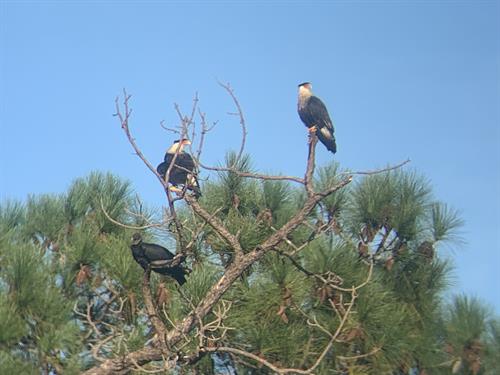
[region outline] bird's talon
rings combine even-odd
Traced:
[[[182,193],[183,190],[174,186],[170,186],[169,189],[171,191],[177,193]]]
[[[308,135],[309,135],[308,139],[308,143],[309,145],[312,141],[313,136],[316,135],[317,127],[315,126],[311,126],[313,127],[308,128]]]

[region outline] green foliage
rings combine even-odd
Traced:
[[[243,215],[256,212],[257,208],[257,203],[255,199],[258,189],[258,184],[254,181],[242,177],[231,171],[218,172],[219,178],[219,183],[214,184],[208,183],[204,186],[207,196],[203,201],[211,211],[216,209],[220,210],[222,214],[228,214],[230,210],[235,210]],[[226,155],[224,168],[230,168],[242,172],[249,172],[252,170],[249,156],[244,154],[240,160],[236,159],[237,155],[232,151]]]
[[[93,172],[86,178],[81,178],[74,181],[69,191],[66,208],[66,212],[69,218],[74,220],[83,216],[97,225],[101,233],[111,233],[119,229],[116,225],[108,220],[102,209],[106,211],[111,218],[123,222],[126,217],[125,209],[131,204],[130,183],[121,180],[110,173],[104,174],[97,172]]]
[[[290,199],[290,187],[288,183],[281,181],[276,181],[266,180],[262,182],[263,194],[263,203],[265,207],[275,214],[285,207],[289,203]]]
[[[356,275],[358,275],[360,271],[356,271],[353,275],[354,270],[360,266],[359,261],[350,245],[338,239],[331,244],[320,240],[313,242],[304,254],[306,268],[311,271],[316,273],[323,274],[327,272],[334,272],[340,275],[348,275],[353,278],[347,281],[349,286],[353,286],[355,282],[359,280]]]
[[[435,242],[456,240],[462,222],[457,212],[442,203],[433,202],[429,183],[416,173],[399,170],[360,178],[356,185],[327,196],[306,220],[272,251],[245,271],[201,323],[206,324],[215,320],[218,312],[230,306],[220,328],[204,333],[218,337],[229,327],[219,344],[244,350],[282,367],[308,368],[314,364],[334,334],[337,338],[313,373],[320,374],[404,374],[424,370],[429,374],[450,373],[453,367],[461,374],[497,374],[500,346],[499,324],[479,301],[464,296],[458,297],[448,306],[442,304],[443,295],[449,286],[450,264],[435,255]],[[100,356],[122,355],[151,344],[152,330],[142,293],[143,269],[133,260],[130,249],[131,229],[115,224],[113,220],[129,225],[144,225],[155,218],[155,212],[133,196],[129,183],[111,174],[93,172],[89,176],[74,180],[66,194],[30,196],[25,203],[6,201],[0,205],[0,373],[77,373],[97,363],[89,351],[91,344],[108,337]],[[250,158],[246,155],[237,161],[236,153],[228,153],[224,165],[232,171],[220,171],[217,178],[205,183],[199,203],[237,237],[244,252],[248,253],[286,223],[302,206],[306,198],[303,188],[281,181],[262,181],[239,176],[233,171],[252,172]],[[152,296],[160,318],[170,330],[200,303],[234,260],[234,251],[224,239],[179,201],[176,213],[184,224],[183,234],[188,241],[195,240],[194,257],[189,256],[184,264],[190,271],[183,287],[154,272],[151,277]],[[340,167],[332,163],[318,169],[314,179],[315,190],[325,190],[339,182]],[[166,226],[160,231],[144,231],[144,236],[149,242],[174,244],[173,228]],[[242,374],[273,372],[255,361],[247,358],[242,361],[229,360]],[[187,355],[195,353],[199,342],[197,321],[195,330],[184,337],[186,342],[175,349]],[[200,361],[179,370],[195,369],[204,374],[217,373],[212,356],[206,355]]]
[[[38,348],[43,352],[48,353],[59,350],[64,349],[69,352],[73,352],[79,349],[79,341],[74,339],[79,336],[79,329],[75,323],[75,322],[70,321],[65,324],[61,324],[53,325],[45,324],[41,333],[38,344]],[[61,320],[57,321],[60,323]]]
[[[0,352],[0,375],[22,374],[25,375],[36,375],[40,374],[40,369],[38,369],[32,364],[15,357],[14,355],[1,351]]]
[[[196,306],[202,299],[210,288],[221,274],[219,268],[207,264],[207,265],[195,267],[192,272],[189,276],[189,280],[183,289],[185,294],[192,304]],[[187,305],[188,312],[192,307]]]
[[[430,313],[425,316],[431,317],[432,312],[439,306],[440,293],[444,291],[449,285],[449,280],[450,266],[448,262],[443,260],[436,260],[433,262],[429,262],[418,254],[412,253],[406,253],[398,257],[398,260],[390,272],[384,272],[385,283],[394,291],[401,301],[412,305],[414,309],[424,314],[427,309]]]
[[[42,313],[45,308],[43,299],[38,290],[31,286],[40,284],[46,285],[48,281],[48,275],[43,271],[47,271],[43,265],[43,258],[39,250],[34,246],[23,244],[7,244],[2,250],[2,256],[6,259],[3,275],[4,279],[8,286],[9,299],[15,303],[16,309],[22,316],[29,316],[37,312]]]
[[[456,345],[464,345],[467,341],[480,338],[486,331],[486,325],[490,312],[475,298],[464,295],[460,295],[455,297],[444,316],[444,320],[447,333],[447,337],[449,342]]]
[[[331,163],[318,169],[317,177],[315,183],[315,187],[320,191],[326,190],[334,186],[340,182],[339,173],[339,167],[337,163]],[[325,198],[322,202],[326,209],[328,215],[328,219],[339,216],[342,209],[343,209],[347,202],[348,194],[347,196],[348,189],[344,189],[337,191]]]
[[[278,314],[284,298],[289,295],[290,300],[300,301],[304,296],[305,291],[298,275],[290,274],[280,283],[270,280],[264,280],[257,282],[250,287],[242,285],[235,292],[233,300],[237,301],[232,307],[231,314],[227,322],[229,326],[240,327],[237,331],[231,332],[232,340],[250,345],[254,354],[263,355],[268,358],[280,361],[294,363],[301,357],[302,348],[307,340],[307,327],[297,313],[288,308],[282,315]],[[298,341],[302,345],[297,345]]]
[[[22,318],[18,313],[14,304],[8,299],[6,294],[0,294],[0,345],[9,345],[17,341],[28,332],[28,328]]]
[[[486,345],[485,350],[484,361],[485,375],[492,375],[500,373],[500,319],[497,318],[490,321],[487,328],[488,330],[485,339],[485,343]]]
[[[100,244],[99,248],[103,263],[102,265],[107,271],[108,276],[128,291],[132,291],[139,294],[141,290],[143,274],[142,268],[132,260],[130,249],[130,241],[128,238],[118,237],[113,235],[107,237],[105,242]]]
[[[99,234],[97,228],[89,224],[87,224],[79,227],[73,231],[71,236],[68,239],[65,249],[66,260],[73,269],[79,269],[81,265],[93,265],[97,263],[101,255],[101,254],[98,250],[98,245],[99,243],[98,238]]]
[[[23,224],[25,220],[25,208],[21,203],[17,201],[8,200],[0,204],[0,239],[19,228]]]
[[[414,173],[403,172],[399,170],[368,176],[355,186],[352,192],[351,200],[350,221],[351,230],[357,233],[363,226],[367,226],[373,234],[382,228],[396,231],[399,237],[405,241],[414,239],[418,231],[418,224],[430,202],[430,188],[424,178]]]
[[[2,246],[2,256],[6,258],[5,265],[2,270],[2,279],[7,288],[0,292],[0,317],[1,323],[0,332],[0,348],[14,345],[20,341],[25,341],[24,345],[32,351],[35,350],[39,359],[46,358],[49,354],[61,351],[65,351],[65,358],[70,358],[71,354],[79,349],[79,330],[75,323],[71,321],[70,305],[57,286],[54,276],[51,272],[47,258],[43,256],[40,247],[28,244],[20,244],[16,242]],[[14,357],[3,352],[7,364],[18,366],[18,360]],[[31,373],[30,366],[24,365],[18,368],[25,368],[26,373]],[[50,366],[50,360],[47,359],[46,366]],[[54,356],[59,357],[58,353]],[[59,358],[58,362],[63,360]]]
[[[443,313],[443,335],[445,344],[445,351],[448,355],[450,366],[453,373],[470,375],[494,373],[494,369],[499,367],[493,358],[498,357],[498,351],[494,353],[498,346],[498,331],[496,331],[495,320],[491,320],[491,311],[476,298],[463,295],[459,295],[454,297]],[[487,359],[483,364],[483,358]]]
[[[103,266],[104,245],[107,241],[106,233],[124,233],[123,229],[107,220],[101,208],[101,203],[110,214],[127,222],[127,208],[130,200],[129,184],[109,174],[92,173],[87,179],[79,179],[71,187],[68,194],[29,196],[26,205],[8,201],[0,205],[0,325],[0,354],[3,358],[2,369],[16,368],[15,373],[31,373],[36,368],[59,373],[64,369],[65,373],[78,373],[81,367],[79,353],[84,349],[80,336],[82,325],[75,320],[73,306],[80,306],[80,299],[94,298],[94,313],[99,313],[97,306],[103,303],[92,294],[90,282],[94,283],[96,288],[100,288],[98,277]],[[28,364],[18,364],[28,359]],[[130,260],[130,250],[126,250]],[[111,270],[117,269],[110,265]]]
[[[452,209],[445,204],[437,202],[431,205],[430,225],[432,236],[435,241],[460,241],[460,237],[458,231],[464,224],[457,211]]]
[[[29,196],[26,207],[26,223],[24,226],[24,231],[27,237],[37,239],[42,242],[46,240],[53,240],[57,239],[61,230],[66,222],[63,209],[64,205],[64,197],[60,195],[43,194],[39,196]]]

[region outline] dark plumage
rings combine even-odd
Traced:
[[[320,99],[312,94],[312,85],[308,81],[299,85],[298,104],[298,115],[311,132],[315,131],[320,141],[325,145],[327,149],[333,153],[336,153],[336,143],[335,141],[333,124],[331,120],[326,107]]]
[[[170,172],[168,182],[175,187],[182,185],[187,185],[187,188],[193,191],[196,196],[201,196],[201,193],[196,175],[196,167],[193,159],[191,155],[183,150],[185,145],[191,144],[189,140],[185,139],[173,141],[174,143],[167,151],[164,157],[164,161],[157,166],[157,172],[165,179],[169,167],[175,156],[175,162]]]
[[[165,248],[159,245],[143,242],[140,233],[135,233],[132,237],[131,248],[133,257],[138,264],[145,270],[150,267],[152,271],[172,277],[181,285],[186,282],[185,276],[187,271],[183,267],[179,265],[171,267],[167,266],[168,262],[174,258],[173,254]]]

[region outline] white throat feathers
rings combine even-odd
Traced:
[[[181,142],[175,142],[167,151],[167,153],[172,154],[174,154],[178,152],[181,153],[183,152],[184,144]]]
[[[298,101],[298,107],[302,109],[305,105],[307,101],[312,95],[312,93],[311,88],[309,84],[305,84],[307,85],[303,85],[299,86]]]

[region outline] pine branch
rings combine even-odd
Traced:
[[[247,254],[243,254],[228,266],[222,277],[215,283],[195,309],[188,314],[175,328],[166,334],[166,346],[171,347],[181,341],[194,326],[206,316],[229,288],[243,273],[249,267],[282,242],[298,227],[303,223],[322,199],[352,182],[352,177],[348,177],[322,192],[314,192],[312,185],[312,178],[314,171],[314,149],[317,143],[312,140],[309,149],[306,176],[310,181],[305,185],[310,187],[308,197],[301,210],[297,213],[277,231],[272,234],[264,241]],[[86,374],[91,374],[102,369],[114,369],[114,371],[124,371],[133,364],[132,360],[142,364],[146,362],[143,357],[150,358],[154,355],[154,360],[161,360],[161,349],[154,352],[142,350],[130,353],[119,359],[110,359],[97,367],[86,372]],[[224,226],[220,220],[206,212],[198,203],[195,198],[185,194],[184,198],[196,214],[202,218],[236,249],[240,248],[239,241]]]

